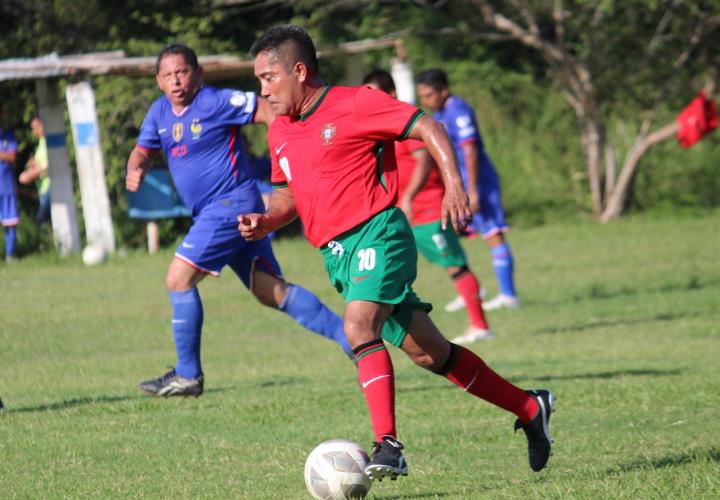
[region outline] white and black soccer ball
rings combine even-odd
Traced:
[[[322,500],[365,498],[369,491],[372,483],[364,471],[369,462],[369,457],[366,451],[358,444],[352,441],[341,439],[335,439],[321,443],[311,452],[306,461],[304,474],[307,488],[314,498]]]
[[[97,244],[90,244],[85,247],[82,253],[82,259],[85,265],[90,266],[94,266],[100,264],[104,262],[107,256],[105,250],[101,245]]]

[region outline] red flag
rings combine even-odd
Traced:
[[[698,95],[677,117],[678,127],[677,137],[678,141],[682,147],[686,148],[690,147],[699,141],[707,134],[713,131],[718,125],[718,117],[716,103],[706,98],[705,94],[701,91]]]

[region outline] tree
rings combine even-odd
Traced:
[[[653,145],[673,137],[678,128],[674,120],[659,126],[654,125],[658,117],[678,112],[677,106],[696,92],[700,77],[707,75],[706,92],[715,90],[720,60],[709,58],[718,52],[719,40],[710,36],[720,27],[720,2],[688,2],[681,0],[588,1],[580,0],[574,2],[513,0],[509,2],[470,0],[481,14],[483,23],[492,30],[486,37],[514,42],[536,51],[575,113],[579,124],[580,141],[585,155],[593,213],[603,222],[616,217],[623,212],[632,182],[643,156]],[[640,120],[640,124],[619,168],[617,160],[623,149],[609,137],[607,122],[614,115],[626,123]],[[625,116],[623,111],[642,109],[635,117]]]

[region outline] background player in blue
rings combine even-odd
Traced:
[[[17,231],[16,227],[19,221],[15,188],[15,179],[13,168],[16,160],[17,144],[16,138],[11,130],[4,128],[0,128],[0,222],[4,228],[5,232],[5,260],[9,262],[14,259],[17,239]],[[4,119],[0,108],[0,120]]]
[[[504,233],[508,230],[501,201],[499,177],[490,159],[485,151],[474,111],[464,100],[450,93],[447,75],[441,69],[429,69],[420,73],[417,78],[417,92],[423,106],[433,111],[433,118],[443,123],[454,145],[464,183],[468,193],[471,208],[475,214],[474,222],[491,250],[495,272],[499,286],[500,294],[483,305],[486,311],[507,307],[514,308],[520,305],[516,292],[513,271],[513,259],[509,244],[505,241]],[[460,296],[446,306],[446,310],[451,312],[464,308],[464,302]]]
[[[350,352],[343,330],[342,320],[325,306],[309,291],[284,280],[268,239],[252,243],[246,242],[237,231],[236,215],[240,213],[262,212],[264,208],[241,141],[240,127],[254,122],[269,123],[273,118],[270,106],[253,93],[203,86],[196,53],[184,45],[174,44],[165,47],[157,57],[156,80],[164,95],[153,103],[142,125],[137,143],[127,163],[126,187],[130,191],[137,190],[156,152],[162,149],[165,153],[173,180],[182,199],[192,212],[193,225],[179,246],[167,272],[166,282],[173,310],[173,332],[178,361],[174,369],[158,378],[141,382],[140,388],[147,393],[160,396],[181,395],[199,395],[203,392],[204,378],[200,360],[200,343],[204,309],[196,286],[207,274],[216,275],[228,264],[261,304],[282,310],[303,326],[340,344],[346,352]]]

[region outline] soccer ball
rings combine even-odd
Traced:
[[[85,247],[82,253],[82,259],[85,265],[90,266],[98,265],[104,261],[106,257],[106,253],[103,247],[97,244],[90,244]]]
[[[307,488],[314,498],[324,500],[363,498],[367,495],[372,483],[364,471],[369,462],[368,454],[360,445],[352,441],[341,439],[334,439],[322,443],[313,450],[308,457],[305,464],[305,480]]]

